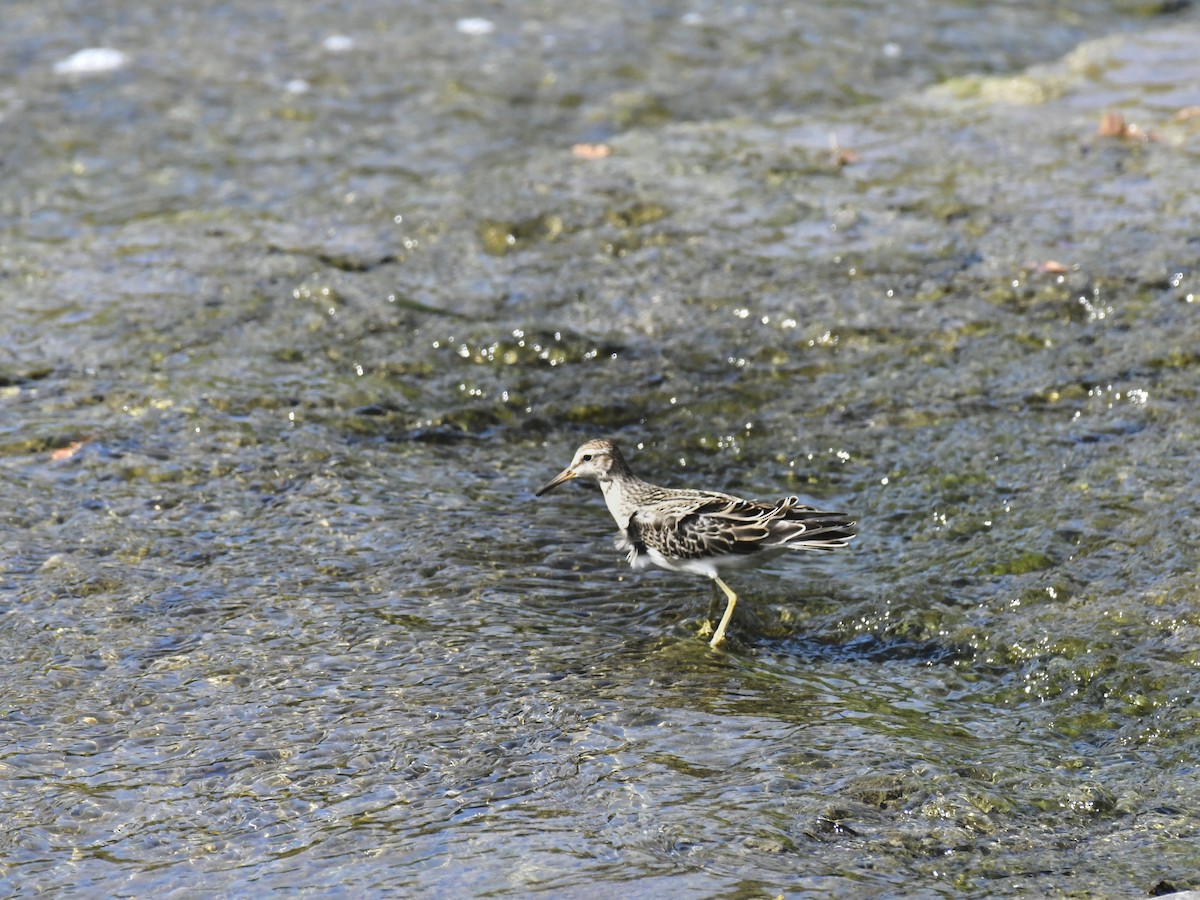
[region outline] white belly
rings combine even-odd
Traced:
[[[735,569],[759,566],[781,550],[774,548],[765,548],[756,552],[731,554],[695,559],[672,559],[665,556],[657,549],[645,545],[640,552],[628,536],[623,529],[614,542],[618,549],[626,553],[629,564],[636,570],[645,569],[652,565],[671,571],[699,575],[712,579],[717,577],[721,569]]]

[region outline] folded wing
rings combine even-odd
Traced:
[[[676,500],[640,508],[630,526],[641,541],[676,559],[692,559],[754,553],[767,550],[800,549],[814,551],[830,551],[846,545],[855,535],[855,523],[842,513],[824,512],[802,505],[796,497],[790,497],[773,504],[750,501],[723,495],[700,495],[687,505]]]

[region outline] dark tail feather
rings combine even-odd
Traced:
[[[798,550],[826,552],[844,547],[857,536],[856,522],[843,513],[823,512],[809,508],[795,506],[787,511],[786,517],[773,523],[772,531],[778,540],[777,546]]]

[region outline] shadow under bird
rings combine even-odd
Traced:
[[[620,531],[616,544],[635,570],[655,565],[672,571],[705,575],[728,597],[725,611],[709,643],[713,648],[723,643],[738,597],[719,575],[720,569],[758,566],[768,559],[789,550],[830,551],[846,546],[856,535],[856,523],[843,513],[825,512],[801,504],[794,496],[770,503],[748,500],[719,492],[666,488],[647,483],[634,475],[616,445],[605,439],[588,441],[577,450],[570,466],[536,492],[540,497],[568,480],[587,477],[598,482],[607,506]]]

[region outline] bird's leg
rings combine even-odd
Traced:
[[[711,647],[715,648],[724,641],[726,630],[737,602],[737,596],[718,576],[714,575],[713,581],[726,595],[728,602],[724,613],[709,643]]]
[[[698,636],[706,638],[713,634],[713,624],[716,619],[717,610],[719,601],[718,591],[715,582],[711,582],[710,602],[706,615],[706,619],[698,632]]]

